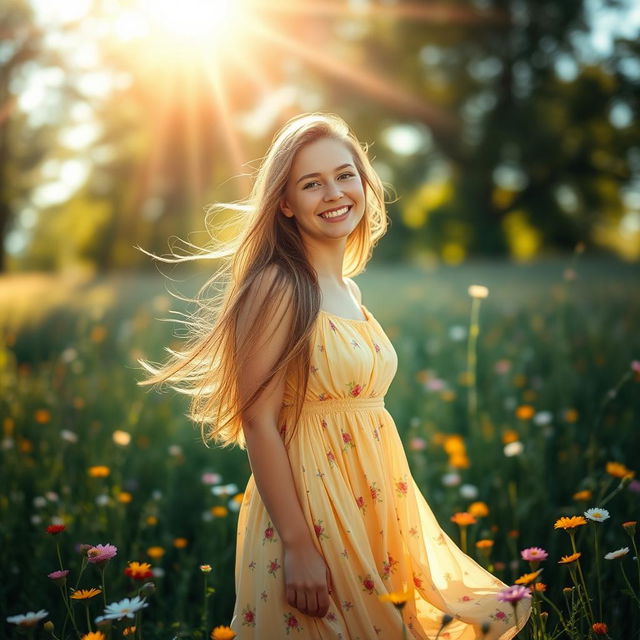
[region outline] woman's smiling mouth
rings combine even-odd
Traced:
[[[332,209],[319,214],[320,217],[326,220],[337,221],[345,218],[349,212],[353,205],[346,205],[339,208]]]

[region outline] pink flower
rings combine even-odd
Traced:
[[[48,574],[49,578],[58,584],[64,583],[67,575],[69,574],[69,570],[58,570]]]
[[[530,547],[521,551],[521,557],[526,561],[541,561],[547,559],[548,555],[546,551],[541,548],[537,547]]]
[[[114,557],[117,553],[117,547],[110,544],[103,545],[99,544],[94,546],[93,546],[87,550],[87,561],[93,564],[102,565]]]
[[[631,362],[631,368],[634,372],[639,373],[640,373],[640,360],[635,360]]]
[[[497,593],[496,597],[499,601],[506,602],[510,602],[515,605],[516,603],[525,598],[531,598],[531,590],[523,585],[513,585]]]

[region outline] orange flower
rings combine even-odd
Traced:
[[[572,516],[570,517],[562,517],[557,520],[554,525],[555,529],[561,528],[565,530],[575,528],[582,525],[586,525],[587,523],[586,519],[582,516]]]
[[[186,548],[188,544],[188,540],[187,539],[182,537],[178,537],[173,540],[173,546],[176,548],[181,549]]]
[[[607,623],[599,622],[595,622],[597,623],[593,623],[592,628],[593,632],[597,635],[607,635],[608,633],[608,628],[606,624]]]
[[[132,561],[130,561],[127,568],[124,569],[124,574],[130,576],[133,580],[141,580],[146,579],[152,577],[151,565],[148,563],[143,563]]]
[[[210,635],[211,640],[233,640],[236,636],[235,632],[229,627],[225,626],[218,626],[213,629]]]
[[[118,502],[125,504],[126,504],[130,503],[133,499],[133,497],[131,493],[125,491],[121,491],[118,495],[117,498]]]
[[[110,472],[110,467],[103,465],[99,465],[95,466],[88,467],[88,476],[95,478],[103,478],[109,476]]]
[[[618,478],[623,478],[628,475],[635,476],[635,472],[628,469],[624,464],[616,462],[607,462],[606,467],[606,472],[611,475]]]
[[[516,417],[521,420],[527,420],[532,418],[535,414],[535,410],[533,406],[529,405],[522,405],[516,408]]]
[[[450,455],[459,454],[464,454],[466,450],[463,438],[459,435],[455,434],[446,436],[443,445],[445,452]]]
[[[451,517],[451,521],[452,521],[460,526],[467,526],[473,524],[477,522],[476,518],[469,512],[457,512]]]
[[[228,515],[228,510],[227,508],[223,506],[218,505],[211,508],[211,512],[214,517],[224,517]]]
[[[570,564],[576,561],[581,557],[581,553],[580,552],[576,552],[576,553],[566,556],[562,556],[561,560],[558,561],[559,564]]]
[[[470,504],[468,508],[468,512],[475,517],[486,517],[489,513],[489,509],[486,503],[481,501],[477,501]]]
[[[153,515],[149,515],[146,519],[146,524],[150,526],[155,526],[158,522],[158,521],[157,517]]]
[[[157,546],[152,546],[147,549],[147,553],[151,558],[158,559],[162,557],[165,553],[165,551],[163,547]]]
[[[92,631],[94,632],[89,632],[85,634],[81,637],[81,640],[105,640],[105,634],[100,631]]]
[[[525,574],[515,580],[515,584],[521,584],[526,585],[536,580],[536,579],[543,569],[538,569],[537,571],[530,573]]]
[[[397,609],[402,609],[406,603],[408,599],[409,594],[406,592],[391,592],[378,595],[378,599],[382,602],[391,602]]]
[[[469,458],[464,454],[455,454],[450,457],[449,461],[449,465],[454,468],[462,468],[464,469],[469,468],[470,464]]]
[[[93,588],[89,589],[82,589],[76,590],[69,596],[73,599],[83,600],[92,598],[101,593],[103,591],[99,588]]]
[[[494,546],[494,541],[490,539],[483,539],[476,541],[476,547],[480,549],[490,549]]]
[[[564,411],[564,418],[567,422],[572,423],[576,422],[579,418],[579,414],[577,410],[572,408],[570,408]]]
[[[51,419],[51,412],[47,409],[39,409],[35,411],[34,417],[36,422],[40,424],[44,424],[48,423]]]
[[[543,592],[546,591],[547,587],[545,583],[539,582],[535,582],[533,585],[534,590]]]
[[[635,534],[636,529],[637,521],[630,521],[622,523],[622,525],[626,533],[633,537]]]
[[[589,501],[592,499],[592,495],[593,495],[591,490],[582,490],[578,492],[577,492],[573,495],[573,499],[575,500],[582,501]]]
[[[515,441],[519,441],[520,437],[517,431],[513,429],[508,429],[502,434],[502,438],[503,444],[508,444]]]

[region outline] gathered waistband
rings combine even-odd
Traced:
[[[355,411],[369,409],[381,409],[385,407],[384,397],[378,396],[379,397],[347,398],[332,399],[313,401],[305,401],[301,409],[302,414],[309,414],[326,413],[346,411]]]

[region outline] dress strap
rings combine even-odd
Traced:
[[[343,398],[314,401],[305,401],[302,407],[302,414],[317,414],[372,409],[383,409],[385,405],[383,396],[375,396],[377,397],[349,398]]]

